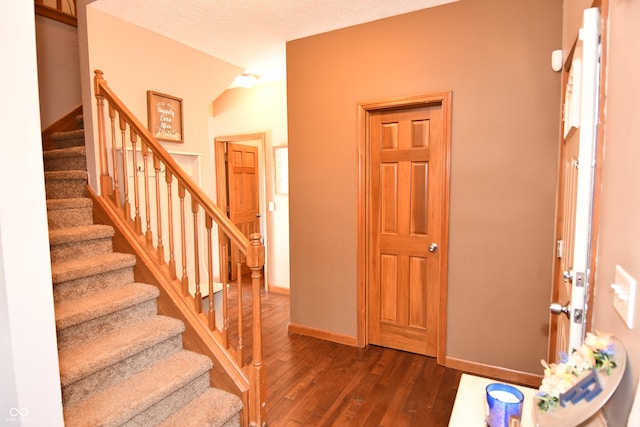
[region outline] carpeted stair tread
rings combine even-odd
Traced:
[[[78,209],[85,208],[92,208],[93,204],[90,198],[67,198],[65,199],[51,199],[47,200],[47,209],[50,210]]]
[[[51,134],[51,138],[56,140],[63,139],[67,139],[84,135],[84,129],[76,129],[78,130],[74,130],[64,131],[54,132]]]
[[[45,180],[51,181],[66,180],[78,180],[87,179],[88,175],[86,171],[76,170],[69,171],[45,171]]]
[[[239,426],[242,401],[235,395],[210,387],[209,373],[213,365],[208,357],[182,349],[182,337],[186,325],[181,321],[158,314],[157,299],[160,291],[155,286],[134,282],[133,267],[137,261],[134,255],[113,252],[114,228],[93,223],[93,203],[87,196],[86,184],[88,180],[84,129],[51,133],[51,144],[43,153],[54,294],[59,367],[66,427],[83,426],[144,426],[161,424],[165,426]],[[70,125],[69,129],[83,128],[83,115],[75,117],[78,126]]]
[[[87,172],[83,170],[65,170],[68,168],[60,166],[62,170],[44,171],[45,183],[45,194],[47,199],[54,199],[73,198],[86,197]]]
[[[69,140],[74,139],[84,138],[84,129],[78,129],[76,130],[53,132],[51,135],[51,139],[56,142]]]
[[[55,132],[51,134],[50,139],[54,147],[59,149],[68,147],[77,146],[85,146],[85,136],[84,129],[78,129],[76,130],[71,130],[67,131]]]
[[[138,414],[148,409],[204,374],[212,367],[211,361],[204,356],[188,351],[181,351],[162,360],[146,369],[76,405],[66,408],[65,413],[65,427],[82,426],[120,426]]]
[[[66,262],[75,259],[77,260],[108,253],[113,252],[113,247],[112,240],[114,233],[113,227],[99,224],[86,224],[87,218],[80,218],[79,216],[75,217],[80,220],[80,224],[85,223],[85,225],[55,228],[50,230],[49,234],[50,248],[50,256],[52,264]]]
[[[92,200],[88,198],[60,198],[58,199],[47,199],[47,216],[49,228],[52,229],[62,228],[93,224]]]
[[[52,280],[54,284],[99,274],[111,271],[134,266],[136,261],[135,256],[130,254],[118,253],[109,253],[85,258],[68,261],[61,263],[54,263],[51,265],[52,273]]]
[[[211,388],[205,392],[161,423],[157,427],[199,427],[208,426],[215,427],[222,426],[239,425],[239,420],[238,413],[243,408],[242,400],[237,396],[231,393],[219,389]],[[233,423],[233,417],[238,417],[238,424]]]
[[[105,368],[115,364],[168,339],[184,332],[184,324],[179,320],[164,316],[157,315],[108,334],[99,336],[94,339],[71,346],[59,352],[59,361],[61,384],[64,387]]]
[[[97,293],[88,296],[84,296],[56,303],[55,310],[56,326],[58,330],[74,326],[105,315],[111,313],[116,312],[148,300],[158,298],[159,292],[157,288],[148,284],[138,283],[133,283]]]
[[[85,146],[74,146],[72,147],[64,148],[49,150],[43,152],[43,156],[44,160],[60,158],[86,156],[86,150]]]
[[[94,233],[89,229],[84,235],[60,236],[61,243],[50,245],[50,258],[52,264],[62,263],[73,260],[78,260],[113,252],[113,245],[112,236],[106,235],[102,232]],[[67,227],[60,227],[57,229],[64,229]],[[62,240],[68,237],[66,241]]]
[[[86,161],[85,146],[75,146],[73,147],[48,150],[43,152],[44,165],[45,171],[60,171],[81,170],[86,171]]]
[[[55,245],[67,243],[78,242],[88,240],[108,238],[112,238],[114,234],[114,230],[111,226],[95,224],[81,226],[49,230],[49,237],[50,245]]]

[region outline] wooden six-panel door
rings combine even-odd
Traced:
[[[248,238],[251,233],[260,233],[259,214],[258,179],[258,147],[229,143],[227,155],[228,181],[228,196],[229,218]],[[237,276],[235,267],[239,256],[238,251],[232,247],[231,254],[231,275],[233,280]],[[244,262],[242,275],[251,273]]]
[[[565,304],[570,302],[572,298],[572,284],[569,275],[573,268],[574,262],[575,232],[576,222],[576,207],[578,176],[579,136],[578,132],[573,132],[562,142],[561,161],[561,188],[557,221],[558,221],[559,232],[556,251],[557,262],[554,274],[554,281],[557,292],[557,300]],[[570,312],[568,316],[555,316],[551,318],[551,325],[555,330],[556,340],[550,343],[553,350],[550,359],[556,363],[560,353],[570,354],[569,343],[571,320]]]
[[[370,118],[370,255],[370,265],[368,295],[368,343],[432,356],[436,356],[440,273],[440,249],[444,208],[444,168],[441,163],[444,140],[442,104],[434,104],[372,112]]]

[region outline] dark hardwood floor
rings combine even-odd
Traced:
[[[262,298],[263,307],[264,357],[267,368],[268,398],[268,426],[447,426],[462,372],[437,365],[434,358],[373,346],[361,349],[296,334],[288,334],[287,327],[289,320],[289,296],[275,293],[263,293]],[[244,294],[250,294],[248,287]]]

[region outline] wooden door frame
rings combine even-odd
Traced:
[[[224,136],[219,136],[214,138],[215,163],[216,189],[216,203],[225,213],[227,210],[227,195],[228,189],[225,164],[225,148],[228,143],[235,143],[242,144],[248,141],[260,141],[258,144],[258,176],[259,210],[262,216],[260,219],[260,231],[262,236],[265,249],[265,259],[268,259],[267,252],[268,248],[267,241],[267,222],[266,217],[267,195],[266,166],[266,153],[265,149],[266,141],[266,133],[254,133],[252,134],[247,134]],[[265,263],[263,272],[265,290],[269,289],[267,276],[267,263]],[[223,240],[221,234],[218,232],[218,241],[220,245]]]
[[[442,240],[439,245],[440,257],[440,270],[439,297],[437,331],[437,364],[445,365],[446,349],[447,303],[448,289],[448,245],[450,166],[451,102],[452,92],[439,92],[425,95],[386,99],[377,101],[358,104],[358,118],[359,128],[357,152],[357,168],[358,172],[357,195],[357,346],[362,347],[368,345],[368,325],[367,288],[370,280],[369,276],[370,254],[369,220],[370,160],[370,137],[369,133],[370,117],[374,112],[397,108],[409,108],[427,105],[440,104],[442,109],[443,131],[443,146],[441,159],[443,171],[443,203]]]

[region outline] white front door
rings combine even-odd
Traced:
[[[584,10],[583,23],[576,45],[565,94],[563,140],[561,182],[558,211],[557,258],[553,294],[558,300],[551,305],[551,312],[560,316],[552,321],[550,356],[552,360],[561,352],[568,353],[582,344],[585,333],[588,288],[593,279],[589,272],[591,249],[591,240],[595,163],[599,86],[600,42],[600,14],[597,8]]]

